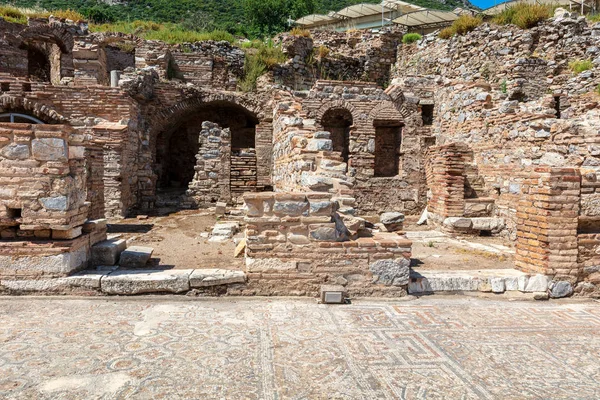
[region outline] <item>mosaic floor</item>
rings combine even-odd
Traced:
[[[514,302],[463,297],[432,297],[411,301],[360,301],[344,306],[324,306],[307,299],[214,299],[190,301],[186,298],[153,297],[129,299],[14,298],[0,298],[0,399],[15,399],[318,399],[600,399],[600,303],[538,302]]]

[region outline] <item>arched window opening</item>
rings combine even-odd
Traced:
[[[401,124],[396,121],[375,121],[374,125],[375,129],[375,158],[374,173],[375,177],[391,177],[399,174],[399,163],[401,139]]]
[[[48,57],[41,49],[31,46],[29,46],[27,50],[28,52],[28,74],[30,79],[38,80],[45,82],[51,82],[51,66],[50,61]]]
[[[18,113],[0,113],[0,122],[19,123],[23,123],[44,124],[46,123],[39,119],[29,115]]]
[[[353,122],[352,114],[348,110],[341,108],[328,110],[321,119],[321,124],[324,130],[331,133],[331,138],[334,151],[341,153],[344,162],[348,162],[349,156],[350,132]]]

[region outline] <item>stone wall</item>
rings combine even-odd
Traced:
[[[247,210],[246,245],[248,288],[258,294],[316,295],[322,283],[343,285],[350,295],[385,295],[396,296],[406,294],[406,289],[411,252],[411,242],[404,237],[393,233],[381,234],[349,240],[346,228],[336,212],[337,202],[332,201],[332,195],[323,193],[270,193],[244,194]]]

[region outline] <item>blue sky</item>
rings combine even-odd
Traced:
[[[471,3],[483,9],[485,9],[501,3],[506,2],[503,0],[495,0],[497,1],[491,0],[471,0]]]

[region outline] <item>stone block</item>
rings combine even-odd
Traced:
[[[119,295],[131,295],[149,293],[180,293],[190,290],[189,277],[193,270],[118,270],[104,277],[101,281],[101,291],[108,294]]]
[[[447,227],[456,229],[467,230],[472,228],[473,224],[472,220],[468,218],[456,217],[450,217],[448,218],[447,218],[443,221],[443,225]]]
[[[404,214],[397,212],[387,212],[380,215],[380,221],[384,226],[388,232],[392,232],[402,230],[405,217]]]
[[[221,242],[226,241],[232,238],[234,234],[238,232],[239,228],[239,224],[236,222],[225,222],[223,223],[217,223],[213,228],[209,241],[214,242]]]
[[[476,218],[471,218],[472,225],[471,229],[475,230],[486,231],[498,231],[504,228],[505,224],[504,219],[499,218],[485,217],[480,217]]]
[[[30,158],[30,153],[28,145],[22,144],[14,144],[14,143],[5,147],[0,151],[0,155],[5,158],[12,160],[24,160]]]
[[[310,236],[313,240],[318,241],[325,241],[329,242],[333,241],[337,241],[337,235],[335,227],[322,226],[310,231]]]
[[[333,147],[332,140],[328,139],[311,139],[313,140],[309,140],[306,149],[310,151],[333,151]]]
[[[297,201],[276,201],[273,207],[273,213],[280,216],[290,216],[295,217],[308,215],[309,205],[308,201],[295,202]]]
[[[52,239],[59,240],[70,240],[78,237],[82,235],[82,227],[80,226],[67,230],[52,230]]]
[[[549,280],[548,276],[543,275],[539,274],[534,276],[530,277],[524,291],[527,292],[544,292],[548,290]]]
[[[67,211],[69,206],[68,198],[65,196],[57,196],[55,197],[47,197],[39,199],[45,209],[53,211]]]
[[[142,268],[146,266],[152,255],[154,249],[149,247],[136,246],[132,246],[121,253],[119,263],[120,266],[124,268]]]
[[[525,292],[529,279],[529,277],[527,276],[519,276],[517,279],[518,290],[522,292]]]
[[[490,281],[491,287],[491,291],[494,293],[504,293],[506,289],[505,282],[504,278],[491,278]]]
[[[216,205],[215,211],[215,215],[220,216],[224,216],[226,212],[227,203],[221,202],[217,202]]]
[[[111,239],[98,243],[91,248],[91,259],[90,261],[92,266],[108,266],[117,265],[121,253],[126,250],[127,246],[126,241],[122,239]]]
[[[505,279],[505,290],[508,291],[517,291],[518,289],[518,277],[508,277],[506,278]]]
[[[550,298],[561,298],[571,296],[573,293],[573,288],[570,282],[564,281],[560,281],[556,282],[552,282],[549,287],[550,291]]]
[[[67,146],[63,139],[53,138],[42,138],[32,140],[32,154],[35,159],[41,161],[66,161],[68,157]]]
[[[386,285],[401,286],[408,285],[410,269],[409,270],[410,260],[402,258],[397,260],[385,259],[376,261],[369,266],[370,271],[373,273],[373,282]]]
[[[246,274],[242,271],[218,269],[195,269],[190,275],[189,279],[191,288],[196,288],[223,285],[235,283],[246,283]]]
[[[302,186],[314,191],[327,191],[333,187],[334,183],[332,178],[325,176],[316,175],[313,173],[304,171],[301,175],[301,182],[300,182]]]

